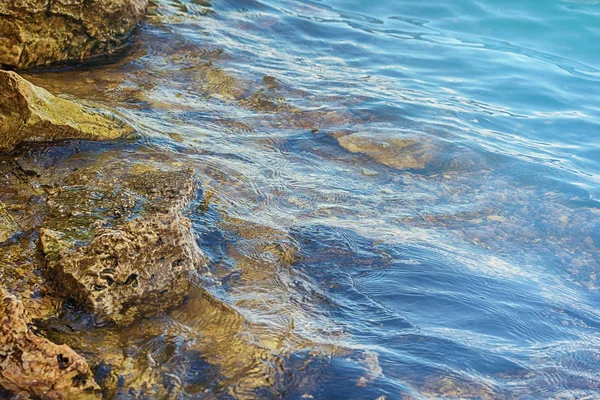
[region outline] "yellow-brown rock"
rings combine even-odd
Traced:
[[[133,129],[122,121],[111,115],[75,102],[54,96],[44,89],[36,86],[24,79],[16,73],[7,71],[0,71],[0,151],[10,150],[20,143],[28,141],[45,141],[63,139],[109,140],[133,135]]]
[[[23,303],[0,287],[0,387],[20,395],[24,398],[33,397],[43,399],[86,399],[99,398],[98,389],[88,365],[84,358],[79,355],[69,347],[65,345],[58,345],[36,334],[30,327],[31,321],[26,312]]]
[[[126,45],[130,34],[144,16],[148,0],[0,0],[0,66],[19,69],[50,65],[59,62],[79,61],[113,53]]]
[[[401,170],[413,169],[418,170],[427,168],[434,158],[436,148],[427,138],[413,138],[379,137],[366,134],[354,133],[337,138],[340,145],[352,153],[361,153],[373,158],[376,161],[389,167]]]

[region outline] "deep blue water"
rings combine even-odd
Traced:
[[[275,0],[160,0],[151,8],[149,20],[140,34],[137,54],[120,66],[118,85],[105,85],[109,105],[115,97],[131,105],[117,107],[146,135],[149,145],[181,153],[181,160],[199,171],[205,195],[210,192],[211,212],[194,216],[202,246],[213,259],[209,291],[238,310],[250,324],[255,340],[290,363],[279,393],[281,398],[356,399],[443,398],[600,398],[600,29],[600,4],[596,1],[539,0],[535,1]],[[286,247],[295,249],[293,263],[280,255]],[[308,367],[301,363],[311,351],[318,355]],[[408,153],[417,164],[402,164]],[[128,95],[132,88],[143,94]]]

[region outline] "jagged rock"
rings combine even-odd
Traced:
[[[201,265],[203,260],[202,254],[196,244],[189,220],[173,213],[137,219],[117,229],[99,230],[90,244],[71,252],[67,250],[60,251],[60,259],[51,267],[55,271],[54,278],[69,296],[73,297],[81,304],[88,307],[100,316],[121,323],[127,318],[129,309],[136,308],[135,312],[145,314],[153,310],[169,307],[181,301],[187,291],[187,273]],[[41,231],[47,253],[54,235],[47,231]]]
[[[196,186],[193,171],[162,171],[149,169],[145,171],[134,171],[121,182],[102,182],[103,187],[95,188],[77,186],[61,188],[50,197],[50,220],[41,233],[42,246],[53,278],[61,291],[95,313],[99,321],[111,321],[125,325],[141,315],[147,315],[180,304],[188,290],[189,274],[205,264],[205,257],[197,245],[190,221],[181,214],[193,198]],[[90,215],[104,210],[94,218],[72,219],[67,217]],[[83,199],[96,196],[97,201],[85,201]],[[62,223],[71,220],[71,227]]]
[[[25,141],[43,141],[59,139],[109,140],[133,135],[133,129],[113,116],[103,113],[98,110],[61,98],[56,97],[44,89],[34,85],[13,72],[5,71],[0,71],[0,151],[10,150],[19,143]]]
[[[58,62],[78,61],[97,56],[111,54],[125,46],[132,31],[144,16],[147,6],[147,0],[24,0],[17,1],[1,0],[0,5],[0,65],[13,68],[26,68],[46,65]]]
[[[98,387],[93,378],[86,360],[66,345],[58,345],[34,333],[30,327],[31,322],[21,301],[0,287],[0,386],[5,389],[27,398],[31,396],[46,399],[85,398],[99,398]]]

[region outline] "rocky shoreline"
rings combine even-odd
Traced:
[[[113,103],[152,108],[169,107],[135,88],[156,85],[186,87],[191,82],[202,86],[202,91],[248,110],[262,111],[256,126],[280,126],[307,129],[320,136],[318,128],[360,123],[351,113],[300,109],[285,101],[294,91],[273,77],[264,76],[258,89],[196,55],[203,51],[176,38],[164,46],[168,55],[180,45],[174,57],[160,60],[166,65],[184,61],[185,68],[134,75],[133,82],[122,82],[109,64],[91,74],[75,69],[65,87],[52,87],[52,73],[24,75],[43,88],[30,83],[16,72],[70,63],[77,64],[120,52],[128,43],[147,6],[146,0],[28,0],[17,5],[0,4],[0,65],[7,70],[0,70],[0,268],[0,397],[56,399],[75,398],[176,398],[179,393],[217,393],[229,398],[280,398],[288,386],[310,386],[315,372],[301,376],[301,382],[289,382],[294,371],[328,365],[328,354],[336,354],[369,368],[357,384],[364,387],[381,374],[376,356],[331,345],[320,347],[294,333],[294,316],[282,315],[286,302],[299,301],[284,290],[269,287],[271,302],[260,298],[260,306],[281,317],[285,329],[264,341],[256,337],[241,313],[208,293],[197,280],[210,276],[209,249],[199,248],[191,215],[206,211],[210,193],[204,197],[196,174],[204,172],[185,165],[185,156],[145,146],[132,125],[87,99],[102,103],[102,95],[109,92]],[[354,131],[324,129],[323,140],[334,140],[346,151],[398,170],[423,170],[440,164],[439,144],[417,134],[402,140],[389,137],[374,138]],[[245,239],[244,245],[260,256],[258,265],[233,247],[227,250],[241,264],[242,278],[251,282],[277,280],[294,266],[299,252],[286,233],[223,215],[218,223]],[[232,191],[249,190],[216,167],[213,174]],[[218,122],[230,130],[252,129],[233,120],[222,119]],[[80,86],[87,88],[80,91],[70,81],[76,74]],[[454,167],[463,165],[463,160],[448,160]],[[364,169],[363,174],[373,176],[378,172]],[[82,99],[64,96],[64,90]],[[289,271],[290,286],[297,283]],[[192,383],[182,389],[184,378]],[[273,351],[282,347],[289,353]]]
[[[60,97],[30,83],[15,72],[0,70],[0,152],[18,154],[4,162],[2,177],[5,189],[0,198],[0,244],[23,242],[30,243],[26,252],[5,250],[6,262],[12,257],[23,267],[10,271],[3,264],[0,310],[0,387],[16,398],[99,398],[111,385],[99,386],[85,358],[66,344],[56,344],[37,331],[31,319],[45,320],[57,314],[65,301],[74,302],[93,316],[95,326],[125,325],[181,304],[189,289],[189,274],[205,266],[206,258],[198,246],[189,220],[183,214],[198,195],[198,185],[193,171],[165,165],[153,165],[120,159],[100,160],[73,168],[49,169],[40,164],[23,167],[24,158],[17,155],[32,143],[74,139],[99,141],[135,138],[135,129],[117,117],[101,109]],[[132,32],[141,20],[147,8],[147,0],[114,0],[70,1],[32,0],[0,4],[0,66],[11,69],[36,68],[68,62],[80,62],[115,53],[128,43]],[[19,203],[28,205],[17,213],[12,210]]]
[[[190,354],[217,366],[219,376],[209,373],[203,379],[219,383],[224,391],[236,392],[234,398],[255,398],[258,392],[270,398],[278,390],[273,380],[285,361],[256,343],[243,339],[246,321],[236,310],[214,298],[195,282],[202,275],[210,275],[207,256],[198,244],[189,211],[203,202],[197,174],[168,152],[158,155],[143,144],[132,125],[90,101],[55,95],[25,79],[14,70],[39,68],[71,62],[81,63],[120,51],[146,11],[147,0],[44,0],[29,0],[23,4],[0,3],[0,67],[0,108],[0,396],[13,399],[176,398],[182,387],[170,370],[181,370]],[[171,360],[146,362],[153,357],[129,342],[152,336],[174,335],[182,344]],[[194,328],[195,334],[164,325],[165,314]]]
[[[206,264],[206,258],[198,246],[190,221],[185,215],[191,203],[196,201],[199,194],[197,181],[193,171],[164,163],[149,164],[144,157],[123,158],[123,152],[110,152],[100,159],[70,160],[71,153],[57,161],[52,151],[43,154],[28,150],[31,155],[15,154],[11,165],[5,165],[4,171],[26,170],[28,191],[23,189],[4,194],[3,199],[7,207],[18,200],[26,204],[38,203],[38,209],[30,211],[40,218],[29,219],[12,212],[12,228],[6,241],[29,243],[32,259],[24,262],[20,270],[2,270],[2,283],[13,281],[15,288],[4,287],[2,294],[6,299],[0,313],[6,340],[0,344],[0,386],[21,395],[49,398],[67,398],[91,395],[100,396],[110,385],[97,386],[85,359],[63,343],[59,346],[33,330],[32,317],[40,324],[62,313],[66,304],[73,304],[91,318],[89,327],[126,326],[165,312],[183,303],[190,289],[190,273],[202,271]],[[102,354],[103,363],[113,355]],[[9,182],[3,182],[6,187],[17,187]],[[78,378],[74,380],[71,371],[77,371]],[[66,380],[74,381],[74,385],[68,386]],[[57,388],[48,394],[47,387]],[[54,167],[47,168],[48,163],[56,163]],[[32,375],[40,379],[32,381]],[[12,174],[2,173],[5,178]]]

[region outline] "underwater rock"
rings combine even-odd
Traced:
[[[147,0],[42,0],[13,1],[1,0],[0,5],[0,66],[15,68],[28,68],[47,65],[58,62],[79,61],[94,57],[112,54],[127,44],[130,34],[144,16],[147,6]]]
[[[362,153],[372,158],[376,161],[389,167],[402,170],[411,169],[419,170],[427,168],[434,158],[437,150],[433,144],[425,138],[420,139],[412,138],[396,138],[390,137],[380,138],[357,133],[345,135],[337,138],[339,144],[352,153]]]
[[[3,243],[15,234],[20,231],[20,227],[11,215],[6,211],[5,207],[1,201],[0,203],[0,243]]]
[[[205,264],[205,257],[197,244],[191,224],[181,213],[189,204],[197,190],[193,171],[162,171],[150,169],[146,171],[135,172],[121,182],[102,182],[107,186],[101,188],[69,187],[61,188],[50,196],[50,219],[41,231],[41,243],[52,277],[60,291],[95,313],[99,321],[110,321],[120,324],[127,324],[140,316],[145,316],[181,304],[189,288],[189,274]],[[84,217],[98,211],[99,207],[105,214],[88,218]],[[98,201],[83,201],[87,196],[97,197]],[[70,220],[72,225],[63,223]]]
[[[14,296],[7,293],[4,289],[0,288],[0,386],[5,389],[27,398],[31,396],[48,399],[81,398],[100,398],[97,391],[99,388],[93,379],[86,360],[66,345],[58,345],[40,336],[36,335],[30,326],[31,321],[26,312],[23,303]]]
[[[471,380],[462,380],[456,377],[440,376],[435,376],[427,378],[424,384],[421,388],[422,393],[428,398],[474,399],[485,400],[495,399],[500,400],[506,399],[506,395],[489,384]]]
[[[109,140],[133,135],[133,129],[113,116],[104,114],[99,111],[68,100],[56,97],[44,89],[36,86],[24,79],[14,72],[0,71],[0,131],[0,151],[10,150],[22,141],[42,141],[63,139]]]

